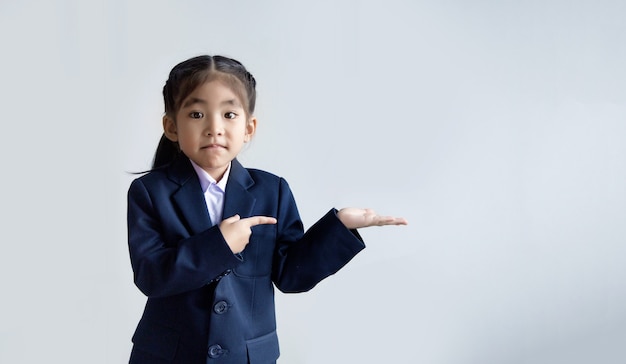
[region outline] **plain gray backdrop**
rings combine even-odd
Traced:
[[[258,80],[258,134],[239,159],[247,166],[266,169],[289,180],[307,227],[332,207],[358,206],[408,218],[410,226],[362,229],[368,247],[344,269],[306,294],[276,294],[282,363],[571,364],[626,362],[626,4],[617,0],[529,1],[463,0],[311,1],[146,1],[98,0],[0,1],[0,7],[2,143],[0,290],[0,363],[127,363],[133,332],[146,300],[133,284],[126,242],[126,192],[134,172],[148,169],[161,131],[162,102],[161,90],[170,69],[184,59],[204,53],[231,56],[245,64]]]

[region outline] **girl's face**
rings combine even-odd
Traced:
[[[256,130],[256,118],[247,116],[242,103],[233,91],[219,80],[212,80],[197,87],[188,97],[183,100],[174,120],[166,115],[163,119],[164,132],[169,139],[178,143],[183,153],[194,162],[206,171],[217,181],[221,179],[231,161],[236,157],[243,147],[244,143],[248,142]]]

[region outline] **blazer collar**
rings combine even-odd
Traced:
[[[250,216],[253,210],[256,201],[255,197],[249,190],[255,183],[247,170],[235,159],[231,162],[231,169],[225,193],[224,204],[223,217],[228,218],[238,213],[242,218]]]
[[[181,186],[172,195],[173,202],[178,208],[192,235],[200,233],[214,225],[210,219],[198,177],[189,160],[186,156],[182,155],[168,167],[168,178]],[[225,193],[223,217],[228,218],[238,213],[242,218],[250,216],[256,201],[255,197],[248,190],[254,185],[254,181],[247,170],[235,159],[231,164],[231,169]]]

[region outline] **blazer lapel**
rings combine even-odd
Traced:
[[[227,218],[239,213],[241,218],[249,217],[253,210],[256,200],[255,196],[247,190],[254,184],[254,181],[246,169],[235,159],[232,161],[230,174],[225,193],[223,218]]]
[[[172,194],[173,201],[185,222],[192,236],[209,228],[213,225],[209,216],[201,186],[193,168],[187,158],[181,157],[176,160],[170,168],[169,173],[170,179],[179,184],[181,187]]]

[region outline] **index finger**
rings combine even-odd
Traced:
[[[254,216],[246,218],[240,220],[240,222],[244,222],[248,224],[249,228],[250,227],[263,224],[275,224],[277,223],[277,219],[273,217],[265,216]]]

